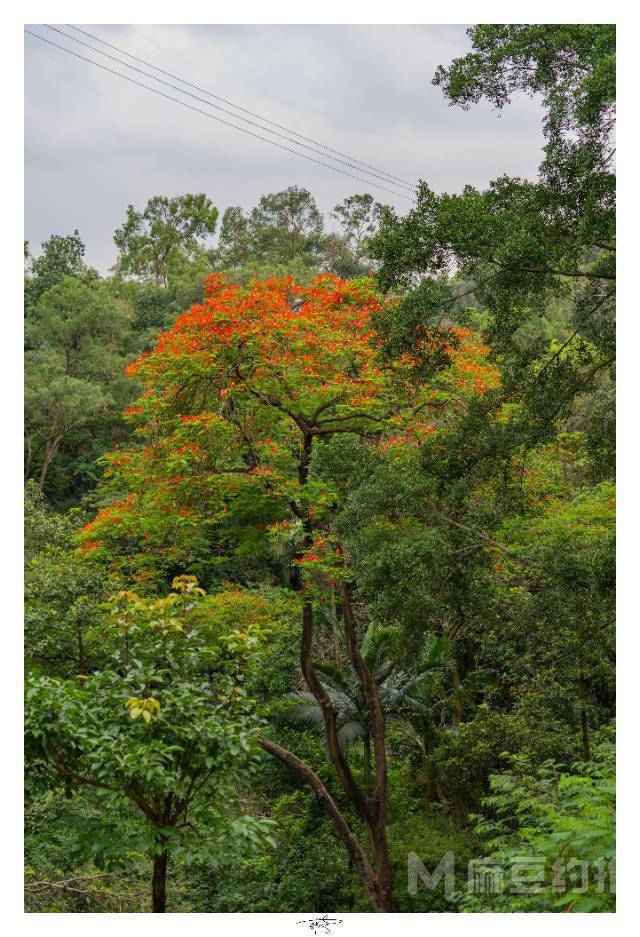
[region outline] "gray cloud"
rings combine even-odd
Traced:
[[[435,69],[470,48],[463,26],[300,26],[83,26],[104,39],[171,72],[295,130],[409,180],[425,179],[435,190],[458,191],[467,183],[481,186],[502,173],[533,177],[540,161],[542,139],[539,103],[520,97],[499,115],[483,102],[467,112],[449,107],[441,91],[430,84]],[[27,36],[25,42],[25,235],[35,250],[51,233],[67,233],[78,227],[87,245],[87,262],[106,272],[116,258],[111,234],[124,218],[127,203],[143,206],[151,195],[205,191],[222,212],[230,203],[252,207],[261,195],[294,184],[309,188],[325,213],[347,195],[368,190],[405,212],[410,203],[284,152],[160,98]],[[111,67],[116,65],[40,27],[29,27]]]

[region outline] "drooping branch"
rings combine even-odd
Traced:
[[[440,520],[449,525],[480,538],[486,544],[512,557],[516,560],[526,565],[533,565],[533,561],[521,556],[510,548],[481,531],[475,528],[469,526],[446,515],[440,511],[436,504],[432,502],[427,502],[428,506],[436,515]]]
[[[583,278],[592,279],[616,280],[616,273],[600,272],[582,269],[566,270],[551,268],[533,268],[514,266],[507,263],[502,263],[492,258],[491,262],[500,267],[514,273],[524,273],[543,276],[560,276],[575,279]]]
[[[349,826],[325,785],[311,767],[293,754],[265,737],[261,737],[258,742],[264,750],[294,771],[311,787],[319,803],[332,822],[362,879],[375,911],[385,910],[380,906],[380,895],[375,873],[366,854],[351,831]]]

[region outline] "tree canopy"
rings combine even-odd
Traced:
[[[132,205],[128,205],[126,222],[114,233],[114,241],[119,250],[118,269],[124,274],[134,274],[153,278],[156,284],[166,284],[166,266],[181,253],[188,256],[194,252],[202,240],[214,233],[217,223],[218,211],[205,194],[174,197],[156,196],[150,199],[143,211],[138,211]]]

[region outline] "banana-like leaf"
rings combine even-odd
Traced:
[[[356,720],[349,720],[339,727],[337,734],[338,742],[342,751],[355,742],[365,739],[369,736],[369,730],[360,722]]]

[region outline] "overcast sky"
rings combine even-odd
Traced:
[[[534,177],[542,153],[541,114],[537,103],[521,96],[499,115],[483,102],[467,112],[449,106],[440,89],[430,85],[434,70],[470,49],[464,26],[303,26],[127,25],[81,27],[109,42],[207,90],[325,144],[409,180],[425,179],[436,191],[459,191],[465,183],[481,186],[501,174]],[[123,221],[128,202],[142,208],[151,195],[205,192],[222,213],[229,204],[251,208],[263,193],[279,191],[293,184],[308,188],[325,214],[351,193],[366,191],[406,212],[410,203],[278,149],[161,98],[26,35],[25,40],[25,235],[35,253],[50,234],[67,234],[78,228],[87,246],[86,261],[104,272],[115,262],[114,229]],[[31,30],[115,69],[120,66],[38,25]]]

